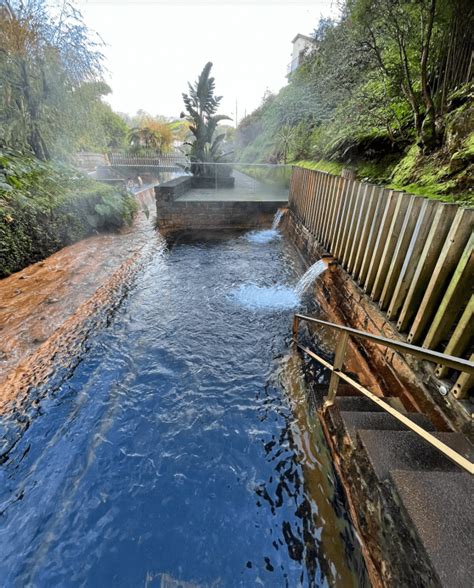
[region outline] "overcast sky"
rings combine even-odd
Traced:
[[[232,2],[224,0],[191,1],[187,0],[76,0],[89,28],[99,33],[107,45],[104,51],[108,70],[107,80],[114,93],[106,98],[115,110],[132,114],[141,108],[153,114],[178,117],[182,109],[181,92],[186,91],[188,80],[193,82],[207,61],[213,61],[218,95],[224,95],[221,111],[234,117],[237,100],[239,120],[258,106],[266,89],[277,91],[286,83],[286,68],[291,59],[291,41],[297,33],[310,34],[316,26],[320,16],[336,15],[335,0],[317,0],[312,2],[297,0],[264,0]]]

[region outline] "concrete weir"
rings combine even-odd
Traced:
[[[168,236],[182,231],[216,229],[249,229],[269,225],[276,211],[287,204],[288,195],[286,190],[269,187],[259,183],[240,172],[235,172],[235,187],[201,188],[194,188],[191,176],[178,177],[155,187],[155,192],[157,215],[157,227],[163,235]]]

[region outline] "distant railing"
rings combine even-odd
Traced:
[[[396,341],[365,332],[300,314],[295,314],[293,325],[293,341],[299,349],[331,371],[331,376],[324,406],[325,409],[333,405],[337,392],[340,379],[348,383],[379,407],[393,416],[412,431],[421,437],[455,463],[470,473],[474,475],[474,464],[463,456],[441,441],[437,437],[425,430],[410,419],[343,372],[343,365],[350,336],[368,340],[376,344],[415,356],[419,359],[428,361],[466,373],[470,377],[474,377],[474,363],[463,359],[408,344],[400,341]],[[298,342],[298,335],[300,320],[324,327],[328,327],[339,332],[335,351],[334,364],[332,364],[314,352]]]
[[[407,334],[408,343],[421,344],[423,348],[443,350],[447,355],[470,356],[473,331],[474,296],[472,292],[472,283],[474,272],[474,210],[416,196],[318,171],[295,167],[292,174],[289,204],[292,212],[310,232],[324,249],[337,259],[353,278],[387,315],[388,319],[394,320],[399,331]],[[473,384],[473,377],[461,374],[451,390],[455,398],[465,398]],[[451,367],[439,364],[435,372],[438,377],[446,377]]]
[[[119,152],[109,152],[108,157],[111,166],[140,167],[159,167],[164,169],[179,168],[189,164],[189,160],[182,152],[161,154],[151,152],[148,154],[134,154]]]

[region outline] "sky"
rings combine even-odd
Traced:
[[[195,80],[207,61],[213,61],[213,74],[216,79],[216,93],[223,96],[220,112],[231,116],[235,124],[236,110],[238,120],[255,109],[259,105],[265,90],[277,91],[286,84],[286,67],[291,60],[292,40],[297,33],[310,34],[316,26],[321,16],[337,15],[335,0],[254,0],[229,1],[219,0],[76,0],[89,29],[98,33],[106,44],[103,51],[107,70],[106,79],[114,92],[106,98],[115,111],[133,114],[141,108],[153,115],[178,117],[183,108],[181,93],[187,90],[187,82]]]

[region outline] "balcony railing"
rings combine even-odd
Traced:
[[[295,58],[287,65],[287,75],[289,75],[298,68],[301,62],[301,58],[299,56]]]

